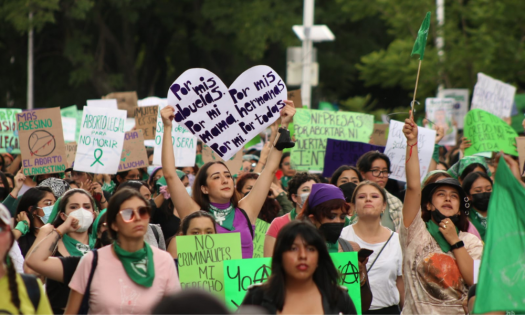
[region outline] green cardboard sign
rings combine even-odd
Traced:
[[[19,143],[18,132],[16,128],[16,114],[23,112],[21,109],[0,109],[0,153],[20,154],[20,148]]]
[[[515,138],[519,136],[514,129],[499,117],[480,109],[473,109],[468,112],[465,118],[464,129],[464,136],[471,141],[472,146],[465,150],[465,156],[469,156],[481,152],[497,152],[502,151],[507,154],[511,155],[518,156]]]
[[[264,257],[264,245],[265,235],[267,231],[269,228],[270,224],[263,220],[257,218],[256,222],[255,233],[253,243],[254,249],[253,254],[253,258],[259,258]]]
[[[297,109],[294,119],[296,145],[291,151],[291,159],[292,165],[296,170],[303,171],[313,170],[322,172],[324,164],[324,157],[328,138],[340,140],[368,143],[374,127],[374,116],[368,114],[349,112],[333,112],[317,110]]]
[[[240,306],[250,285],[265,282],[271,274],[271,258],[255,258],[251,259],[246,259],[225,261],[223,266],[224,270],[225,300],[226,304],[230,309],[235,310]],[[341,285],[347,287],[349,294],[354,304],[358,314],[362,314],[361,309],[361,301],[359,272],[357,252],[343,252],[341,253],[332,253],[330,255],[336,268],[341,273]]]
[[[240,233],[227,233],[223,234],[216,234],[177,236],[176,240],[178,256],[179,278],[182,289],[201,289],[217,295],[220,299],[224,298],[224,284],[223,261],[239,259],[242,259]]]

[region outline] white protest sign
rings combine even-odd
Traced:
[[[473,268],[473,273],[474,271],[473,278],[473,283],[475,284],[477,283],[479,278],[479,274],[481,262],[481,260],[473,260],[474,265]]]
[[[62,125],[64,137],[64,141],[68,142],[72,142],[76,141],[75,137],[76,133],[76,128],[77,120],[76,118],[62,117],[61,116],[62,121]]]
[[[405,166],[405,161],[407,141],[402,131],[404,123],[390,119],[389,133],[384,153],[389,157],[391,164],[391,170],[392,174],[388,178],[405,182],[406,181]],[[436,131],[420,127],[418,127],[418,145],[417,143],[420,165],[420,175],[422,180],[427,174],[434,148],[435,143]]]
[[[280,111],[286,104],[282,101],[287,99],[287,90],[283,81],[275,71],[267,66],[255,66],[242,73],[229,88],[213,73],[205,69],[191,69],[184,72],[171,86],[168,92],[168,104],[175,108],[175,121],[183,126],[209,146],[224,160],[228,160],[248,142],[280,117]]]
[[[148,106],[159,105],[159,111],[160,113],[160,109],[167,105],[167,98],[152,97],[148,97],[146,98],[138,101],[138,107]],[[155,147],[155,140],[145,140],[144,142],[145,146],[151,147]],[[160,161],[158,165],[159,167],[160,165]],[[158,124],[158,120],[157,118],[157,122]],[[152,165],[156,165],[155,163]]]
[[[427,98],[425,102],[426,118],[430,121],[426,128],[432,129],[434,125],[442,126],[444,130],[444,136],[439,143],[441,145],[456,145],[457,129],[455,125],[454,117],[453,112],[453,107],[456,100],[449,98]]]
[[[118,108],[118,104],[116,99],[98,99],[96,100],[87,100],[87,106],[90,107],[94,107],[106,109],[113,109],[117,110]]]
[[[126,118],[124,129],[127,133],[127,131],[131,131],[135,125],[135,119],[133,118]]]
[[[482,73],[478,73],[478,80],[474,88],[471,109],[481,109],[493,114],[501,118],[510,117],[516,91],[516,87],[492,78]]]
[[[172,134],[171,132],[172,143],[175,159],[175,163],[177,167],[183,167],[188,166],[193,167],[195,164],[196,156],[197,138],[194,136],[187,130],[180,125],[173,121],[172,122]],[[168,105],[162,103],[159,108],[157,119],[156,134],[154,142],[154,148],[153,165],[158,166],[162,166],[161,162],[162,152],[162,144],[164,136],[164,125],[161,116],[161,109]]]
[[[469,107],[469,89],[442,89],[438,94],[437,98],[451,98],[455,100],[453,107],[453,117],[457,124],[457,129],[463,129],[464,119],[468,111]]]
[[[78,144],[74,166],[74,170],[99,174],[115,174],[117,173],[122,153],[125,133],[124,128],[127,115],[127,111],[123,110],[102,109],[95,107],[90,107],[86,106],[84,108]]]

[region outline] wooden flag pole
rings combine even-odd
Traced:
[[[418,84],[420,72],[422,61],[423,60],[419,60],[419,63],[417,75],[415,87],[413,99],[411,106],[412,114],[411,116],[413,117],[415,101],[416,100],[416,96]]]

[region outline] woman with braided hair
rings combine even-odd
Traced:
[[[0,303],[0,314],[51,314],[52,312],[49,302],[39,279],[33,276],[19,274],[15,271],[13,263],[9,259],[8,253],[15,240],[12,230],[11,220],[11,216],[6,207],[0,204],[0,290],[1,294]]]

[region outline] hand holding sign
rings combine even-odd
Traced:
[[[408,144],[411,145],[415,143],[417,143],[418,133],[418,128],[415,123],[413,119],[412,113],[410,113],[410,119],[405,119],[405,124],[403,127],[403,132],[405,136],[407,139]]]
[[[165,127],[170,127],[172,126],[172,122],[174,118],[175,114],[175,109],[170,105],[166,106],[161,110],[161,115],[163,123]]]
[[[280,113],[281,117],[281,125],[283,128],[287,128],[289,124],[293,119],[294,114],[295,116],[296,110],[293,101],[287,100],[283,102],[287,105],[282,108],[282,109]]]

